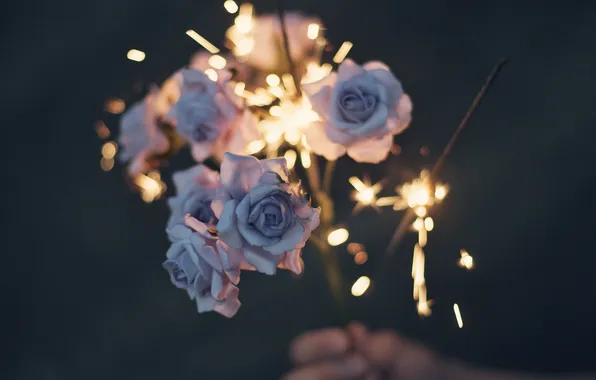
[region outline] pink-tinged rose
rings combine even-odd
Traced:
[[[133,105],[127,112],[123,114],[120,120],[120,128],[118,141],[121,148],[119,157],[122,162],[128,163],[128,171],[130,175],[145,173],[155,167],[157,162],[154,158],[154,156],[166,153],[170,148],[170,144],[167,138],[160,129],[158,123],[158,117],[156,107],[156,102],[158,90],[152,89],[145,99]]]
[[[259,70],[269,72],[274,71],[280,67],[285,61],[285,56],[283,44],[283,37],[278,15],[272,14],[268,14],[253,19],[253,25],[250,36],[254,42],[253,46],[250,52],[244,56],[247,64]],[[312,40],[308,38],[308,26],[311,24],[322,24],[319,19],[312,17],[307,17],[298,12],[285,12],[285,22],[291,56],[294,62],[302,62],[306,58],[311,55],[316,44],[316,40]],[[234,34],[229,31],[230,37]]]
[[[314,123],[305,132],[306,139],[313,152],[333,161],[346,153],[357,162],[377,163],[385,159],[390,151],[393,141],[393,136],[402,132],[408,127],[411,120],[412,104],[410,97],[405,94],[399,81],[383,63],[372,61],[360,67],[351,60],[347,59],[339,65],[338,71],[317,82],[303,86],[315,112],[319,114],[321,121]]]
[[[168,203],[171,211],[166,230],[172,243],[176,240],[176,236],[170,236],[170,233],[175,226],[181,226],[184,228],[189,228],[185,223],[188,216],[195,218],[199,222],[205,224],[204,230],[215,230],[217,220],[211,208],[211,204],[216,194],[216,190],[220,187],[219,174],[205,166],[200,164],[185,170],[173,173],[173,180],[176,190],[177,195],[168,199]]]
[[[179,99],[180,95],[180,88],[182,80],[181,75],[182,69],[173,73],[162,85],[157,95],[155,105],[156,113],[159,118],[165,118],[174,103]]]
[[[182,85],[180,91],[180,97],[165,118],[175,126],[180,136],[191,145],[192,154],[197,162],[202,162],[211,155],[221,159],[225,152],[243,153],[250,142],[260,138],[256,125],[256,118],[250,113],[243,100],[234,93],[233,84],[229,81],[230,73],[226,71],[218,71],[218,78],[216,82],[208,78],[206,74],[198,70],[186,69],[181,72]]]
[[[273,275],[278,267],[288,269],[298,274],[303,270],[301,251],[312,232],[319,224],[319,210],[312,208],[301,192],[298,186],[292,186],[288,183],[286,162],[283,158],[264,160],[260,161],[252,156],[242,156],[226,153],[221,166],[221,176],[222,188],[217,191],[216,199],[212,203],[212,209],[219,220],[217,226],[219,238],[226,246],[227,261],[238,262],[244,259],[259,272]]]
[[[166,255],[168,259],[162,264],[170,275],[170,280],[176,287],[186,290],[190,298],[195,301],[199,313],[215,311],[229,318],[235,315],[241,304],[238,298],[238,289],[235,285],[239,282],[239,277],[232,279],[224,269],[217,244],[217,238],[208,233],[201,233],[176,224],[172,229],[171,234],[175,239]]]

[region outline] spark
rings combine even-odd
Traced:
[[[330,74],[333,69],[331,65],[327,63],[320,65],[314,62],[309,62],[307,65],[307,72],[303,77],[301,81],[302,84],[307,84],[311,83],[316,82],[326,77]]]
[[[337,246],[342,244],[346,241],[347,241],[349,237],[349,233],[347,229],[343,228],[339,228],[330,232],[327,239],[329,245],[333,246]]]
[[[103,121],[97,121],[95,124],[95,130],[97,134],[100,139],[104,140],[110,137],[110,131]]]
[[[337,64],[339,64],[344,61],[344,60],[349,52],[353,46],[352,42],[346,41],[340,46],[340,47],[337,52],[333,58],[333,62]]]
[[[423,170],[418,178],[414,179],[412,182],[406,183],[396,188],[398,196],[379,198],[377,204],[379,206],[388,206],[393,205],[394,210],[403,210],[409,208],[413,209],[418,217],[426,216],[427,208],[441,202],[446,196],[448,192],[448,186],[440,183],[436,183],[434,193],[432,190],[432,184],[430,178],[430,174],[427,170]],[[422,210],[424,207],[425,211]]]
[[[457,322],[458,326],[460,329],[463,328],[463,321],[459,307],[457,303],[455,303],[453,307]]]
[[[146,203],[150,203],[157,199],[165,192],[166,186],[161,180],[160,174],[156,171],[152,171],[146,175],[142,174],[138,174],[134,179],[134,183],[138,186],[141,193],[142,198]]]
[[[251,155],[255,154],[261,151],[266,146],[266,142],[263,140],[256,140],[251,142],[250,142],[247,147],[247,152],[250,156]]]
[[[107,159],[109,158],[102,157],[101,161],[100,162],[100,167],[105,171],[110,171],[114,166],[114,159],[112,158]]]
[[[214,68],[220,70],[225,68],[227,63],[226,59],[220,55],[215,54],[211,56],[208,60],[208,64]]]
[[[228,13],[233,14],[237,12],[239,8],[235,1],[231,0],[228,0],[224,2],[224,7]]]
[[[300,152],[301,163],[302,163],[303,168],[308,169],[311,165],[311,161],[310,154],[306,149],[302,149]]]
[[[473,258],[465,249],[461,249],[460,252],[461,257],[458,263],[458,267],[459,266],[468,270],[468,271],[473,269],[475,265],[475,263]]]
[[[355,188],[355,192],[353,192],[352,197],[357,203],[353,210],[353,213],[356,214],[364,207],[370,206],[378,210],[377,204],[377,195],[382,189],[382,182],[379,182],[373,185],[371,185],[368,178],[364,178],[364,182],[357,177],[349,177],[350,184]]]
[[[432,300],[427,300],[426,290],[426,286],[422,286],[420,289],[420,299],[417,304],[417,311],[420,317],[429,317],[432,313],[430,306],[432,306],[433,302]]]
[[[295,165],[297,158],[297,154],[295,150],[290,150],[292,149],[288,150],[284,153],[284,157],[286,160],[287,165],[288,169],[293,169]]]
[[[288,73],[282,75],[282,79],[284,86],[289,94],[292,95],[296,93],[297,92],[296,85],[294,79],[292,75]]]
[[[114,114],[120,114],[124,111],[126,107],[125,102],[121,99],[111,99],[106,102],[105,109],[108,112]]]
[[[318,24],[314,23],[308,26],[307,35],[308,38],[312,40],[316,40],[317,39],[319,35],[320,27]]]
[[[195,31],[191,29],[186,31],[186,34],[198,43],[209,52],[212,54],[216,54],[220,52],[220,50],[203,37],[200,35]]]
[[[431,231],[434,229],[434,222],[432,218],[430,217],[428,217],[424,219],[424,228],[428,231],[430,232]]]
[[[302,131],[316,121],[319,120],[319,116],[313,111],[311,105],[305,97],[298,100],[293,100],[285,99],[280,101],[278,105],[271,107],[269,111],[270,116],[264,116],[264,119],[259,122],[258,127],[268,143],[270,149],[277,149],[281,143],[280,139],[283,137],[290,145],[299,145],[304,137]],[[281,86],[276,88],[283,92]],[[272,136],[271,139],[266,136]]]
[[[352,286],[351,291],[352,295],[356,297],[362,296],[368,289],[370,285],[371,281],[369,277],[365,276],[362,276],[356,280]]]
[[[216,71],[210,68],[206,70],[205,69],[205,73],[209,78],[211,80],[214,82],[216,82],[218,79],[218,75]]]
[[[353,242],[348,244],[347,249],[350,254],[355,255],[361,251],[365,250],[365,248],[363,244]]]
[[[279,106],[274,106],[270,108],[269,112],[271,116],[279,117],[282,115],[283,111],[281,107]]]
[[[234,21],[234,25],[237,30],[240,34],[247,34],[251,31],[253,26],[252,19],[253,9],[253,5],[249,3],[242,3],[239,9],[239,14]]]
[[[234,89],[235,94],[239,96],[243,96],[246,85],[244,82],[237,82]]]
[[[117,145],[115,142],[111,141],[110,142],[106,142],[102,147],[101,151],[103,158],[108,159],[113,159],[115,156],[117,152]]]
[[[280,78],[278,75],[274,74],[269,74],[266,78],[266,82],[269,86],[274,87],[275,87],[279,86],[280,82]]]
[[[146,56],[144,52],[136,49],[132,49],[128,51],[127,56],[128,59],[137,62],[142,62],[145,58]]]
[[[365,263],[368,259],[368,255],[367,252],[363,251],[359,251],[354,257],[354,261],[357,265],[361,265]]]

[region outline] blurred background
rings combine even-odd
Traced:
[[[551,372],[596,370],[596,291],[594,227],[596,165],[594,100],[596,96],[596,2],[573,0],[546,6],[541,2],[521,1],[476,2],[427,0],[405,2],[392,0],[348,1],[286,0],[287,8],[322,17],[328,39],[337,47],[347,39],[354,44],[349,56],[358,62],[381,60],[390,66],[414,101],[414,123],[397,141],[402,153],[377,166],[357,164],[345,157],[338,164],[333,189],[340,219],[350,227],[350,240],[364,244],[369,255],[367,264],[357,266],[343,245],[338,250],[347,285],[365,274],[374,282],[366,296],[355,298],[348,291],[350,316],[374,327],[391,327],[448,355],[485,366]],[[319,259],[309,247],[305,251],[306,273],[297,280],[284,271],[273,278],[248,272],[241,281],[242,309],[231,321],[214,314],[199,315],[186,295],[173,287],[161,265],[169,244],[163,229],[169,213],[165,201],[147,204],[127,188],[120,165],[106,173],[99,166],[101,142],[94,131],[94,121],[105,118],[103,107],[106,98],[123,96],[140,83],[160,83],[200,48],[184,31],[192,28],[217,45],[234,18],[224,10],[223,1],[149,0],[87,2],[61,0],[11,3],[11,9],[1,12],[4,140],[5,215],[8,221],[1,281],[7,295],[3,298],[2,379],[221,379],[244,378],[275,379],[290,368],[286,350],[292,337],[307,330],[340,323],[328,293]],[[510,59],[449,158],[440,177],[452,190],[434,216],[435,224],[426,249],[428,293],[435,302],[430,318],[419,319],[412,296],[411,251],[417,236],[408,235],[378,281],[375,277],[384,251],[401,215],[387,208],[380,214],[368,209],[351,218],[348,176],[367,173],[374,182],[388,177],[388,191],[433,164],[496,61],[504,55]],[[456,265],[463,247],[475,257],[476,268],[469,273]],[[275,0],[253,0],[257,13],[274,12]],[[147,53],[141,64],[125,59],[132,47]],[[465,326],[458,328],[452,304],[459,303]],[[115,132],[117,119],[104,121]],[[428,147],[428,156],[420,155],[421,147]]]

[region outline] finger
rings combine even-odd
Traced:
[[[349,348],[349,340],[347,335],[343,330],[335,328],[331,328],[305,333],[294,340],[291,345],[290,352],[290,357],[296,365],[302,365],[313,362],[335,358],[345,354]]]
[[[348,325],[347,330],[351,345],[352,348],[357,348],[361,346],[366,340],[368,336],[368,330],[365,326],[358,322],[353,322]]]
[[[393,331],[382,331],[370,335],[365,344],[361,345],[361,352],[371,363],[373,365],[377,367],[387,369],[392,367],[400,352],[406,343]]]
[[[347,380],[358,379],[365,375],[365,374],[368,369],[368,365],[362,356],[353,354],[342,360],[324,362],[316,364],[299,369],[294,370],[284,377],[283,380]]]

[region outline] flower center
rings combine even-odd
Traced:
[[[191,134],[192,135],[192,139],[196,142],[203,142],[203,141],[207,140],[208,136],[206,132],[207,127],[203,124],[198,124],[193,130]]]
[[[214,216],[213,212],[211,208],[211,201],[200,201],[195,205],[194,210],[190,212],[191,216],[204,223],[208,223],[212,220]]]
[[[180,268],[177,265],[173,270],[173,275],[175,280],[179,282],[187,282],[188,279],[185,272]]]

